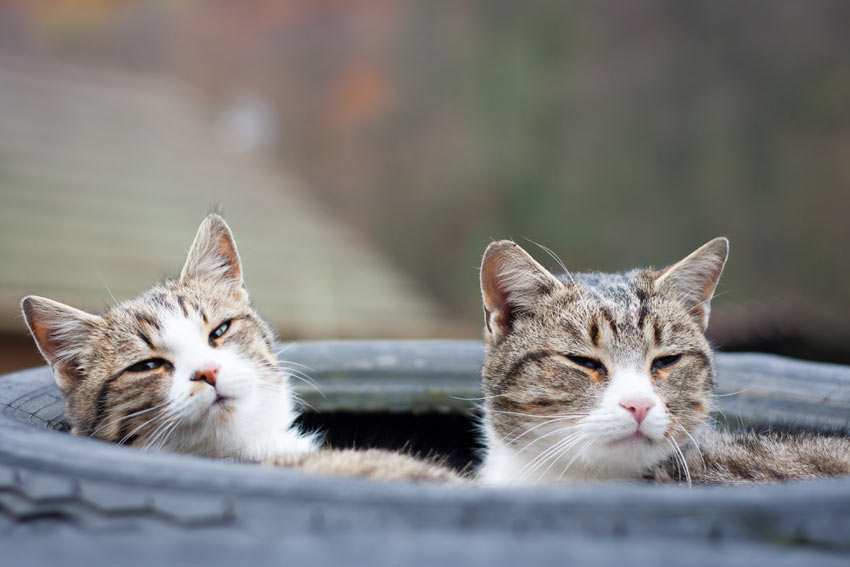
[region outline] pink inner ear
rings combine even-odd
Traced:
[[[30,322],[31,329],[45,358],[53,370],[55,379],[63,390],[72,388],[81,377],[72,356],[62,352],[63,344],[55,338],[55,330],[47,327],[34,318]]]
[[[51,365],[56,355],[57,346],[53,340],[51,340],[52,331],[41,324],[38,320],[33,319],[29,322],[33,333],[44,352],[51,361]]]
[[[238,258],[231,242],[230,239],[225,236],[221,236],[219,239],[217,249],[221,257],[225,258],[228,266],[227,276],[235,280],[241,278],[241,269]]]
[[[501,274],[504,265],[502,258],[495,258],[484,267],[482,282],[482,293],[485,305],[488,329],[492,332],[491,324],[502,327],[507,326],[509,321],[510,308],[508,304],[509,292]]]

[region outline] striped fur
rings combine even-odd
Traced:
[[[293,426],[296,415],[286,375],[278,366],[273,332],[249,301],[235,242],[225,221],[216,215],[209,215],[201,225],[179,278],[156,284],[136,298],[113,306],[101,315],[88,314],[49,299],[31,296],[21,302],[26,322],[40,350],[51,366],[65,399],[66,413],[75,433],[136,447],[257,461],[283,454],[310,452],[316,447],[316,440]],[[216,381],[203,376],[214,368]]]
[[[715,379],[713,352],[704,334],[710,311],[708,307],[728,254],[728,241],[719,237],[665,270],[640,269],[620,274],[601,273],[552,275],[514,242],[498,241],[488,246],[482,262],[481,285],[484,302],[486,351],[482,374],[486,455],[478,476],[486,484],[514,484],[650,478],[688,482],[735,483],[850,473],[850,439],[812,435],[763,435],[714,431],[708,424]]]

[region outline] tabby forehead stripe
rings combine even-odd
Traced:
[[[601,308],[600,312],[602,316],[608,323],[612,333],[615,338],[617,338],[619,334],[613,316],[610,311],[606,308]]]
[[[648,307],[647,303],[648,299],[648,294],[644,290],[640,289],[635,289],[635,295],[637,296],[639,303],[639,315],[637,323],[637,327],[642,330],[648,313]]]
[[[162,327],[159,321],[155,318],[145,313],[138,312],[134,312],[133,315],[136,320],[141,324],[146,324],[151,326],[158,330],[162,330]]]
[[[598,322],[594,320],[589,329],[589,335],[593,346],[598,348],[600,343],[599,342],[599,329]]]
[[[184,317],[188,317],[188,311],[185,303],[185,299],[183,295],[178,295],[177,297],[177,301],[179,306],[182,310]]]
[[[663,342],[663,330],[659,321],[657,319],[653,324],[653,339],[655,347],[660,347]]]
[[[139,329],[137,329],[136,332],[139,337],[146,343],[149,348],[153,350],[155,348],[154,345],[151,340],[146,333]]]

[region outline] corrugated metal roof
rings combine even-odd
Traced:
[[[225,153],[215,142],[205,107],[189,88],[163,81],[2,56],[0,60],[0,330],[22,331],[17,305],[22,295],[38,293],[88,310],[100,310],[111,301],[110,294],[120,299],[132,297],[156,279],[178,272],[198,224],[209,210],[220,205],[237,238],[249,290],[262,312],[287,336],[423,336],[432,333],[437,321],[436,306],[415,286],[311,199],[306,188],[260,157]]]

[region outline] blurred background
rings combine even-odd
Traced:
[[[134,295],[158,278],[178,272],[197,226],[208,211],[221,207],[236,235],[253,299],[285,339],[479,337],[482,323],[477,269],[482,251],[491,238],[513,238],[551,268],[556,266],[533,242],[552,247],[572,270],[617,270],[640,265],[666,266],[718,234],[730,237],[733,249],[712,310],[711,336],[726,350],[761,350],[810,359],[850,363],[850,258],[850,4],[842,0],[756,0],[746,3],[687,0],[604,2],[389,0],[200,1],[10,0],[0,3],[0,372],[41,363],[17,310],[21,296],[35,292],[91,311]]]

